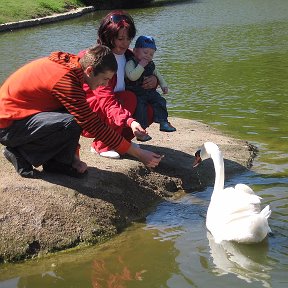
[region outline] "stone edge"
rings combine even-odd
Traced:
[[[20,21],[16,22],[12,22],[1,24],[0,25],[0,32],[11,31],[17,29],[36,26],[37,25],[49,23],[64,20],[81,16],[84,14],[92,12],[96,10],[97,9],[93,6],[86,6],[88,7],[83,7],[71,10],[71,11],[59,14],[55,14],[48,16],[40,18],[25,20]]]

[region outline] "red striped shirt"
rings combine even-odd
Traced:
[[[11,75],[4,83],[0,89],[0,128],[8,127],[14,120],[22,119],[37,113],[45,111],[54,111],[64,106],[82,128],[89,132],[91,136],[100,140],[120,153],[126,153],[131,144],[102,121],[96,113],[91,110],[86,100],[86,95],[82,88],[83,82],[83,71],[79,64],[77,56],[61,52],[54,52],[49,57],[38,59],[27,64]]]

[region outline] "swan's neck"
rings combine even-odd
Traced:
[[[222,152],[218,150],[217,153],[210,154],[214,164],[215,174],[214,192],[220,191],[224,189],[224,162],[222,154]]]

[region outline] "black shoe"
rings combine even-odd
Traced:
[[[76,178],[80,178],[87,174],[88,172],[87,170],[83,173],[78,172],[75,168],[70,165],[62,163],[52,159],[43,164],[43,170],[46,172],[52,173],[61,174]]]
[[[140,136],[136,138],[138,140],[136,141],[144,142],[148,141],[152,139],[152,137],[146,134],[147,135]]]
[[[16,148],[6,147],[5,147],[3,151],[3,153],[5,157],[14,167],[19,175],[26,178],[33,178],[34,176],[33,166],[18,152]]]

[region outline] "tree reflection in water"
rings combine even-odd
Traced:
[[[110,288],[125,288],[125,282],[130,281],[142,281],[142,274],[146,272],[146,270],[139,271],[137,272],[133,272],[129,269],[120,256],[118,256],[118,260],[117,271],[111,271],[114,269],[108,265],[108,269],[106,266],[104,260],[93,260],[92,283],[92,288],[101,288],[105,287]]]

